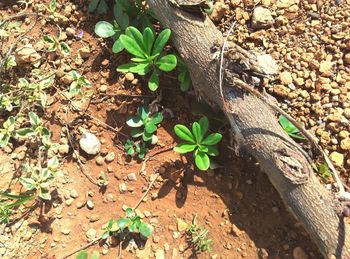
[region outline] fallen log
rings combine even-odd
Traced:
[[[285,205],[296,218],[302,224],[325,258],[350,258],[350,241],[349,228],[344,222],[344,218],[338,213],[334,195],[327,191],[315,176],[308,156],[284,131],[277,122],[276,113],[267,103],[246,91],[240,89],[233,78],[235,73],[225,73],[222,82],[222,97],[220,86],[219,74],[220,70],[220,60],[214,56],[224,43],[223,35],[208,18],[193,15],[176,7],[167,0],[147,0],[148,4],[163,26],[171,29],[173,44],[188,66],[194,88],[198,96],[206,100],[209,104],[218,106],[223,110],[230,122],[233,129],[235,141],[237,145],[256,159],[284,201]]]

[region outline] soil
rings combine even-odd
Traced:
[[[64,66],[75,68],[92,83],[95,93],[90,101],[85,103],[86,113],[68,111],[68,121],[65,117],[69,103],[56,91],[52,92],[54,102],[43,115],[46,125],[53,134],[53,141],[63,143],[69,137],[65,133],[65,120],[69,125],[72,144],[68,153],[61,156],[63,176],[56,180],[51,202],[38,203],[33,208],[17,210],[14,224],[0,226],[0,253],[3,258],[60,258],[89,242],[87,234],[97,230],[97,237],[103,232],[102,227],[112,218],[116,219],[124,216],[123,208],[134,206],[142,196],[156,173],[160,175],[147,197],[138,208],[140,216],[154,227],[154,234],[139,248],[133,248],[132,243],[123,245],[122,254],[123,258],[159,258],[163,250],[167,258],[297,258],[297,251],[303,250],[310,258],[322,258],[303,229],[286,210],[280,198],[255,161],[246,157],[232,156],[227,129],[224,122],[213,122],[211,129],[224,133],[224,140],[219,144],[220,154],[217,162],[225,167],[204,172],[194,169],[191,156],[181,156],[168,149],[176,145],[176,137],[172,128],[178,123],[188,125],[199,118],[193,110],[194,97],[180,91],[175,73],[161,78],[162,97],[158,109],[165,111],[165,118],[157,132],[159,142],[148,154],[152,157],[146,161],[127,157],[123,148],[130,130],[125,124],[126,116],[135,113],[138,106],[154,100],[157,95],[147,91],[147,82],[141,77],[131,83],[115,70],[118,65],[126,63],[126,54],[111,54],[111,41],[106,42],[93,35],[94,24],[105,17],[97,15],[89,15],[79,23],[73,22],[62,26],[62,30],[70,26],[83,33],[82,40],[69,36],[71,55],[59,64],[46,60],[47,54],[43,49],[40,53],[43,57],[41,68],[46,71],[58,72]],[[212,253],[195,253],[184,231],[178,232],[178,218],[190,223],[194,216],[209,230],[209,237],[212,241]],[[87,156],[79,147],[80,127],[87,128],[99,138],[102,143],[101,155]],[[58,34],[56,24],[42,18],[28,35],[34,46],[44,34]],[[112,239],[108,244],[101,242],[88,248],[87,252],[99,251],[101,258],[116,258],[119,252],[119,243]],[[109,181],[105,189],[94,184],[84,175],[74,155],[73,149],[79,153],[86,172],[96,181],[103,170]],[[0,14],[4,17],[18,13],[24,6],[2,6]],[[91,51],[80,66],[75,62],[82,46],[89,46]],[[17,168],[22,162],[11,158],[11,153],[1,152],[3,167],[9,162]],[[96,158],[110,152],[116,153],[114,161],[97,165]],[[76,1],[77,15],[70,16],[74,18],[85,14],[86,5]],[[65,7],[71,5],[74,1],[59,1],[59,11],[65,12]],[[19,190],[18,179],[16,175],[8,190]],[[57,78],[57,87],[69,87]],[[127,176],[135,172],[136,180],[131,182]],[[127,190],[121,193],[120,184],[126,184]],[[107,92],[101,92],[101,85],[107,85]],[[34,0],[29,10],[41,2]],[[93,202],[93,208],[85,206],[87,201]],[[135,95],[155,96],[138,98]],[[34,154],[26,154],[29,159]]]

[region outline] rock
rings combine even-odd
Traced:
[[[300,247],[295,247],[293,250],[293,259],[308,259],[309,257],[304,250]]]
[[[344,55],[344,60],[346,64],[350,64],[350,52]]]
[[[127,187],[125,183],[120,183],[119,185],[119,189],[120,193],[125,193],[127,191]]]
[[[109,152],[105,158],[105,161],[108,163],[112,162],[113,160],[114,162],[115,157],[115,153],[113,152]]]
[[[109,193],[106,195],[106,200],[110,202],[113,202],[115,200],[113,194]]]
[[[126,73],[125,75],[125,79],[131,82],[131,81],[135,80],[133,79],[135,78],[133,73]]]
[[[18,65],[30,64],[34,66],[35,67],[39,67],[41,58],[41,55],[38,54],[32,45],[33,44],[27,44],[22,47],[17,49],[15,53],[15,60]]]
[[[100,218],[101,217],[97,214],[91,214],[90,218],[89,219],[90,222],[95,222],[99,220]]]
[[[100,166],[104,164],[104,160],[102,156],[98,156],[96,159],[96,164]]]
[[[83,59],[84,57],[84,59],[89,57],[91,55],[91,51],[89,47],[87,46],[85,46],[79,49],[79,54]]]
[[[153,236],[153,239],[152,239],[154,243],[159,243],[160,239],[160,237],[158,236]]]
[[[88,206],[86,207],[92,210],[94,207],[94,203],[90,200],[88,200],[86,205]]]
[[[165,259],[165,251],[162,249],[158,249],[155,253],[155,258],[158,259]]]
[[[66,27],[66,32],[67,36],[74,37],[76,33],[75,29],[70,27],[68,27],[67,29]]]
[[[104,93],[107,91],[108,87],[107,85],[101,85],[99,88],[99,92]]]
[[[320,63],[319,70],[321,73],[326,74],[330,73],[333,65],[332,62],[328,61],[321,61]]]
[[[222,2],[218,1],[216,1],[212,8],[212,12],[209,17],[210,17],[211,20],[216,21],[220,21],[223,17],[226,11],[229,9],[227,5]]]
[[[277,8],[284,9],[284,8],[288,8],[295,4],[297,5],[299,4],[299,0],[277,0],[276,4],[277,6]]]
[[[276,62],[272,56],[268,54],[257,54],[257,63],[262,71],[266,74],[269,75],[273,75],[277,73],[279,68]]]
[[[69,153],[69,145],[65,144],[64,145],[60,145],[58,148],[58,152],[62,155],[65,155]]]
[[[135,173],[131,173],[127,175],[127,179],[130,181],[136,181],[137,179],[136,174]]]
[[[234,235],[238,237],[242,235],[244,232],[245,231],[241,231],[235,224],[232,224],[232,226],[231,230]]]
[[[74,199],[78,198],[78,193],[75,189],[71,189],[70,192],[70,197],[74,198]]]
[[[273,89],[274,93],[279,96],[286,98],[290,92],[291,90],[289,88],[282,85],[275,85]]]
[[[70,198],[66,200],[65,203],[68,207],[69,206],[73,203],[74,199],[72,198]]]
[[[347,138],[343,139],[340,143],[340,145],[341,149],[346,150],[350,150],[350,138]]]
[[[292,76],[290,72],[285,71],[281,73],[279,78],[282,84],[287,85],[292,83],[293,81],[293,80]]]
[[[61,233],[65,235],[69,235],[71,231],[69,228],[65,228],[65,227],[61,229]]]
[[[186,230],[188,226],[188,224],[180,218],[177,218],[177,230],[180,232],[186,231]]]
[[[101,146],[101,144],[97,137],[93,134],[88,132],[84,132],[81,137],[79,142],[81,149],[90,155],[95,155],[100,152]]]
[[[331,153],[329,157],[334,164],[339,167],[342,167],[344,163],[344,155],[335,151]]]
[[[255,8],[252,15],[252,27],[255,29],[259,29],[268,28],[272,26],[274,22],[274,20],[269,9],[261,6],[259,6]]]
[[[95,229],[92,228],[90,229],[86,232],[86,236],[90,242],[91,241],[94,240],[96,238],[97,232]]]

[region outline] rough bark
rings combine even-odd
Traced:
[[[169,4],[168,0],[146,0],[163,26],[172,29],[172,40],[174,45],[187,64],[190,72],[194,87],[199,96],[212,104],[216,104],[223,109],[231,123],[237,144],[257,160],[282,198],[286,206],[305,228],[323,255],[327,258],[350,258],[350,239],[348,226],[344,224],[343,218],[337,215],[332,195],[326,190],[315,176],[307,156],[294,141],[290,139],[279,125],[274,112],[267,104],[254,96],[246,93],[233,85],[232,81],[226,74],[223,84],[225,100],[221,98],[219,87],[219,59],[213,59],[213,49],[215,45],[222,47],[223,37],[221,33],[209,19],[195,17]]]

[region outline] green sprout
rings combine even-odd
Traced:
[[[279,117],[279,122],[284,130],[290,137],[303,140],[306,138],[302,135],[301,134],[298,128],[295,127],[285,116],[281,115]]]

